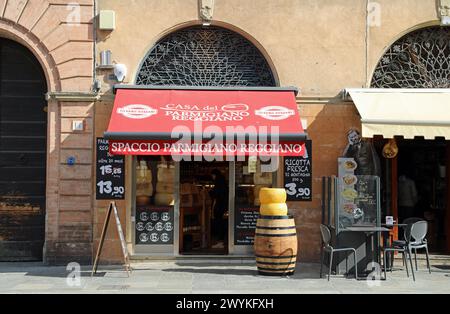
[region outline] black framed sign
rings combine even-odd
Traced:
[[[234,231],[235,229],[234,244],[237,245],[254,245],[254,240],[256,228],[257,220],[259,216],[259,207],[242,207],[240,208],[236,208],[235,212],[235,216]]]
[[[312,201],[312,141],[310,140],[305,141],[306,154],[302,157],[284,157],[284,188],[286,189],[288,201]]]
[[[101,138],[96,138],[96,199],[100,200],[117,199],[125,199],[125,160],[124,156],[109,154],[109,143],[107,139]]]
[[[172,245],[174,242],[174,206],[144,206],[136,208],[136,244],[157,245]]]

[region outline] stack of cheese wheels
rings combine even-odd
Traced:
[[[291,275],[295,272],[297,252],[297,238],[295,222],[292,216],[287,216],[286,195],[286,190],[277,188],[261,188],[259,198],[261,202],[260,211],[260,215],[257,221],[254,245],[258,272],[263,275],[267,275],[284,276]]]
[[[141,160],[136,168],[136,201],[137,205],[146,205],[150,203],[150,199],[153,194],[152,174],[151,169],[148,168],[145,160]]]
[[[170,206],[174,205],[174,183],[175,171],[174,167],[165,163],[159,163],[157,169],[157,179],[155,199],[155,205],[160,206]]]
[[[260,210],[260,214],[264,216],[282,216],[287,215],[288,211],[286,203],[286,193],[285,189],[281,188],[272,188],[264,187],[259,190]]]

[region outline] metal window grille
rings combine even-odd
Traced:
[[[450,88],[450,27],[431,27],[418,30],[406,35],[393,44],[384,55],[379,62],[374,73],[371,84],[371,88]]]
[[[275,80],[272,72],[266,60],[259,50],[250,42],[239,34],[223,28],[212,26],[208,27],[194,26],[173,33],[165,37],[152,48],[145,58],[138,73],[136,81],[136,85],[167,85],[190,86],[275,86]]]

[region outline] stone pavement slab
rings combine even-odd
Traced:
[[[422,264],[416,274],[416,283],[411,278],[407,278],[404,270],[399,269],[389,273],[386,281],[374,281],[356,280],[333,275],[330,281],[319,278],[319,264],[298,264],[296,272],[292,277],[270,277],[258,275],[255,264],[238,264],[184,263],[158,261],[133,263],[133,271],[129,277],[120,266],[100,266],[98,275],[90,277],[90,267],[82,267],[78,278],[64,267],[51,267],[36,263],[0,263],[0,293],[74,293],[103,294],[107,293],[180,294],[259,294],[267,293],[282,294],[298,293],[303,294],[316,293],[323,294],[332,293],[336,294],[345,293],[355,294],[368,293],[380,294],[387,293],[450,293],[450,269],[434,264],[430,275]]]

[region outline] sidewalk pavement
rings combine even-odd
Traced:
[[[90,294],[101,293],[140,293],[159,294],[163,293],[178,294],[216,294],[254,294],[273,293],[277,294],[340,293],[360,294],[365,293],[450,293],[450,266],[443,264],[432,264],[432,274],[428,273],[422,262],[416,274],[416,282],[406,276],[406,272],[401,269],[401,262],[396,264],[396,270],[388,274],[388,281],[369,281],[333,276],[329,282],[325,278],[319,279],[319,272],[320,266],[316,264],[298,264],[295,275],[288,278],[258,276],[255,264],[217,264],[157,261],[132,263],[133,271],[129,277],[121,267],[113,266],[100,266],[97,276],[91,277],[90,267],[81,267],[80,277],[63,267],[44,266],[40,263],[0,263],[0,293],[86,293]]]

